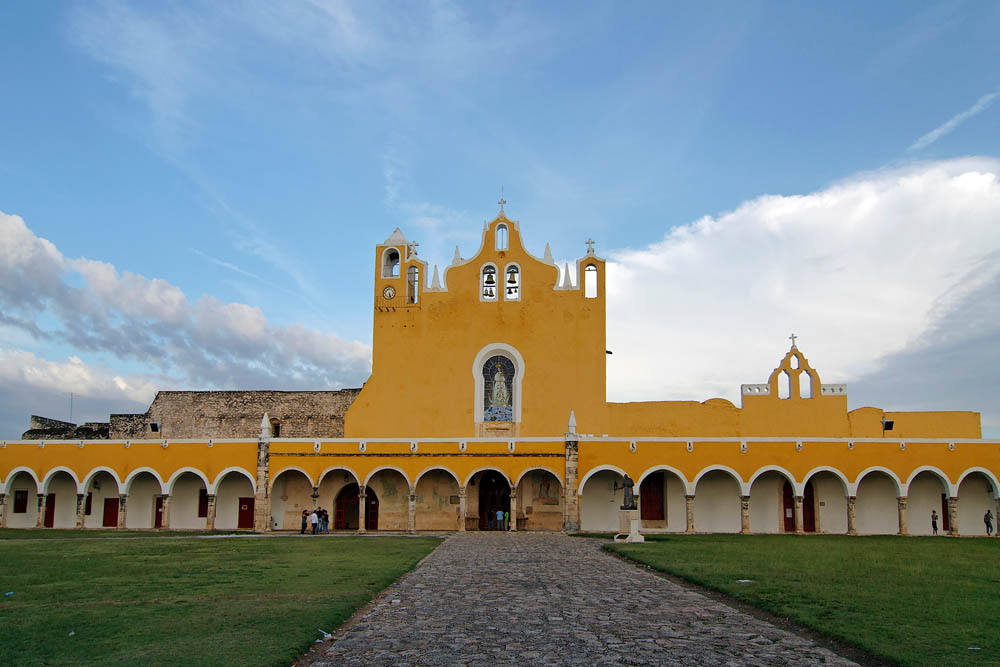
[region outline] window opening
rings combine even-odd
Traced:
[[[790,360],[790,367],[793,369],[797,369],[800,367],[799,364],[799,360],[797,356],[798,355],[792,355],[791,359]]]
[[[276,438],[280,437],[280,421],[275,418],[270,419],[271,429],[271,437]]]
[[[488,301],[495,301],[497,297],[496,267],[490,266],[485,266],[482,271],[482,299]]]
[[[397,249],[391,248],[385,252],[383,261],[382,274],[382,278],[388,278],[399,277],[400,263],[400,255]]]
[[[518,268],[515,266],[508,266],[506,270],[505,291],[505,300],[519,300],[520,294],[520,276]]]
[[[779,399],[788,399],[790,396],[790,374],[786,371],[782,371],[778,379],[778,395]]]
[[[598,295],[598,282],[597,267],[592,264],[585,268],[584,284],[585,298],[596,298]]]
[[[810,373],[806,371],[804,371],[799,374],[799,396],[802,398],[812,398],[812,377]]]
[[[17,514],[27,513],[28,491],[26,490],[15,490],[14,495],[14,503],[13,512]]]
[[[496,227],[495,242],[495,249],[498,251],[506,251],[508,248],[508,230],[506,225],[501,224]]]
[[[513,422],[513,393],[515,368],[512,361],[505,356],[495,355],[485,362],[482,369],[484,385],[484,407],[483,418],[484,422]]]
[[[418,301],[419,271],[418,267],[412,266],[408,268],[407,275],[407,302],[415,305]]]

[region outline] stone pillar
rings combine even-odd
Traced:
[[[947,500],[948,513],[949,519],[949,535],[954,536],[958,536],[959,534],[957,526],[957,507],[958,497],[949,497]]]
[[[793,501],[794,510],[793,512],[794,516],[795,534],[804,534],[803,523],[803,496],[794,496]]]
[[[0,528],[6,528],[7,519],[6,504],[6,494],[0,492]]]
[[[741,496],[741,534],[750,534],[750,511],[749,506],[750,496]]]
[[[517,497],[516,493],[512,493],[510,497],[510,523],[509,530],[516,532],[517,530],[517,521],[516,517],[517,509]]]
[[[262,427],[261,437],[258,442],[257,476],[254,507],[254,532],[271,532],[270,506],[269,469],[269,441],[266,430]]]
[[[163,498],[161,519],[161,530],[169,530],[169,516],[170,494],[163,494],[162,497]]]
[[[416,506],[415,487],[411,486],[408,498],[408,532],[412,534],[415,533],[415,518]]]
[[[366,493],[366,485],[359,485],[359,526],[358,530],[359,534],[366,534],[366,506],[367,502]]]
[[[567,433],[565,443],[565,458],[564,517],[563,528],[565,532],[579,532],[581,524],[580,509],[580,499],[578,493],[579,480],[578,473],[578,443],[576,434]]]
[[[685,495],[686,513],[686,533],[695,533],[694,501],[696,495]]]
[[[76,503],[76,516],[75,529],[81,529],[84,527],[85,513],[85,494],[77,494]]]
[[[127,502],[128,494],[119,494],[119,506],[116,530],[122,530],[126,529],[127,521]]]
[[[897,498],[898,516],[898,535],[908,535],[906,509],[907,511],[907,504],[908,498],[905,496],[900,496]]]
[[[210,531],[215,529],[216,511],[216,494],[207,494],[207,507],[206,530]]]
[[[461,533],[466,531],[466,514],[467,510],[466,499],[466,486],[459,486],[459,512],[458,529]]]
[[[847,533],[850,535],[857,535],[856,526],[856,496],[847,496]]]
[[[41,493],[37,495],[37,507],[36,528],[40,528],[44,527],[44,518],[46,510],[46,494]]]

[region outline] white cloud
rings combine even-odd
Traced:
[[[765,196],[745,203],[735,210],[671,230],[662,241],[648,247],[611,253],[608,275],[609,384],[609,400],[705,399],[719,395],[739,403],[739,383],[764,381],[787,349],[789,333],[799,334],[798,344],[825,382],[868,381],[890,365],[900,385],[932,380],[938,397],[950,394],[949,405],[984,411],[984,423],[1000,423],[1000,406],[983,402],[983,393],[997,394],[996,378],[984,376],[972,354],[946,377],[926,378],[922,369],[889,362],[914,348],[932,356],[940,343],[1000,337],[1000,319],[948,319],[953,312],[1000,311],[1000,290],[984,290],[1000,277],[1000,160],[963,159],[866,174],[805,196]],[[901,408],[933,408],[921,399],[917,405],[899,405],[899,399],[852,384],[849,392]]]
[[[37,356],[30,352],[0,346],[0,387],[19,387],[23,390],[40,390],[67,396],[71,392],[79,396],[103,399],[124,399],[147,404],[155,396],[156,385],[150,378],[137,375],[124,377],[105,367],[88,365],[77,356],[72,356],[64,361],[51,361]]]
[[[1000,91],[985,94],[970,108],[958,114],[930,132],[922,136],[909,147],[908,151],[916,151],[925,148],[952,131],[970,118],[987,109],[1000,95]]]

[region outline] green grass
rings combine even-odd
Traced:
[[[907,665],[1000,664],[1000,540],[970,539],[823,536],[647,535],[647,544],[609,545],[605,548],[652,567],[725,594],[862,649],[887,661]],[[737,579],[750,579],[753,583],[739,584]]]
[[[24,540],[66,539],[100,538],[104,539],[145,537],[149,538],[168,537],[190,537],[194,534],[203,535],[252,534],[245,531],[229,530],[207,531],[196,531],[126,530],[120,531],[112,529],[15,529],[4,528],[0,530],[0,541],[12,539]]]
[[[198,538],[116,540],[112,539],[20,541],[11,539],[0,541],[0,591],[14,594],[0,599],[0,664],[70,665],[87,664],[201,665],[236,664],[257,665],[290,664],[318,638],[317,627],[331,632],[387,585],[413,567],[441,541],[436,538],[277,537],[204,539]]]

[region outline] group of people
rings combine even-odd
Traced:
[[[509,511],[499,509],[494,512],[488,512],[487,519],[488,530],[501,530],[503,531],[510,530],[510,515]]]
[[[302,513],[300,534],[306,534],[307,530],[311,530],[311,534],[329,533],[329,514],[327,510],[323,508],[316,508],[312,510],[304,509]]]
[[[992,536],[994,527],[993,523],[994,519],[991,509],[990,511],[988,508],[983,518],[986,529],[987,537]],[[932,510],[931,519],[933,535],[938,535],[938,520],[939,516],[936,510]]]

